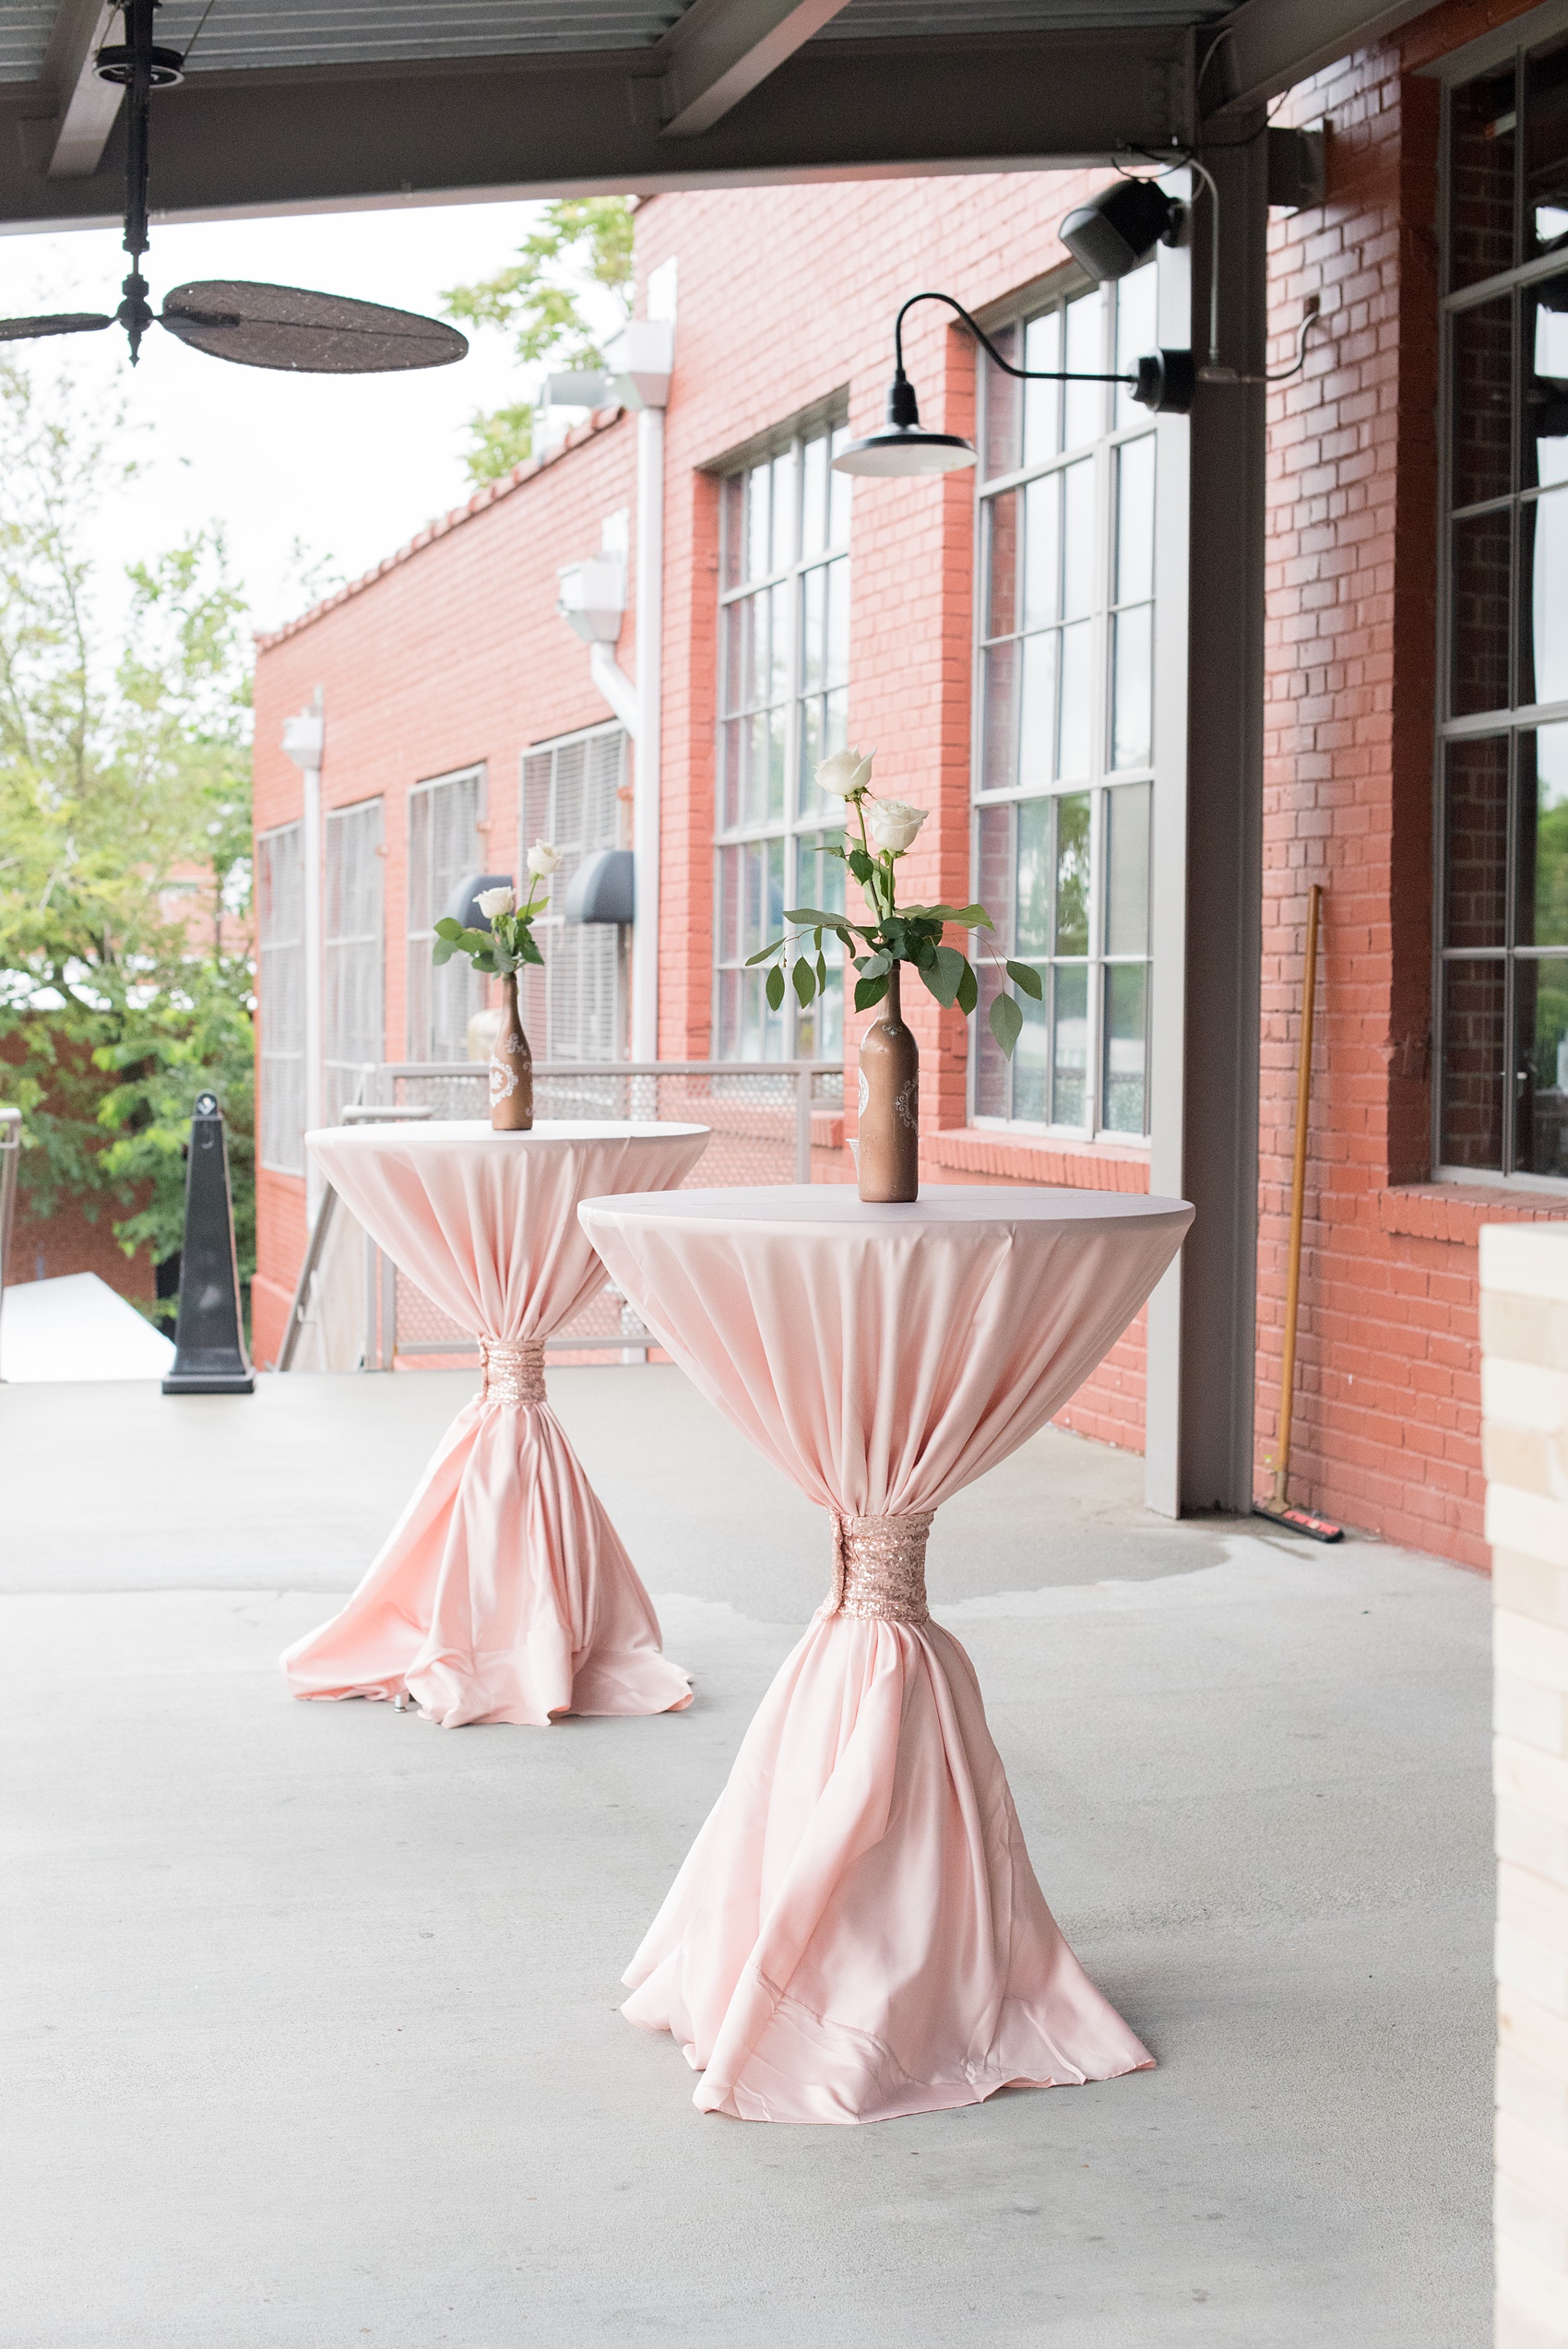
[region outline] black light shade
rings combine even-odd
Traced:
[[[881,431],[849,444],[832,461],[832,469],[847,474],[881,478],[936,475],[975,465],[978,455],[972,444],[957,435],[930,432],[921,426],[914,387],[899,366],[890,387],[887,405],[888,422]]]
[[[1169,238],[1182,210],[1152,179],[1123,179],[1066,216],[1059,231],[1062,242],[1098,284],[1122,278],[1140,264],[1160,240]]]

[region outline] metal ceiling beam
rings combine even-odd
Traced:
[[[99,81],[92,68],[97,51],[112,36],[116,11],[103,0],[63,0],[53,26],[41,79],[56,104],[57,125],[47,172],[54,178],[89,178],[97,169],[120,108],[123,93],[118,86]]]
[[[1253,109],[1339,58],[1378,42],[1429,10],[1432,0],[1246,0],[1210,32],[1197,77],[1206,118]]]
[[[848,4],[848,0],[695,0],[655,50],[665,62],[662,78],[661,107],[666,136],[687,137],[707,131]]]
[[[807,43],[702,134],[665,136],[657,51],[196,74],[154,99],[152,200],[158,215],[187,219],[395,203],[953,172],[1055,167],[1106,160],[1124,145],[1157,145],[1194,135],[1192,42],[1185,30],[1150,28],[1135,31]],[[71,182],[48,176],[56,134],[34,86],[0,88],[0,227],[44,227],[118,219],[124,132],[117,126],[93,178]]]

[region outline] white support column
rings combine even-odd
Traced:
[[[662,408],[646,406],[637,414],[637,493],[636,595],[637,723],[635,732],[634,852],[636,881],[636,910],[632,952],[632,1059],[653,1062],[658,1056],[663,527],[665,416]]]

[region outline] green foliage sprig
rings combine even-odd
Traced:
[[[913,905],[901,908],[897,904],[896,868],[926,819],[926,813],[899,801],[872,801],[868,789],[873,755],[849,751],[836,753],[816,768],[818,786],[844,799],[859,826],[860,845],[826,845],[824,853],[839,858],[862,890],[873,918],[868,922],[853,922],[846,915],[812,908],[786,908],[785,920],[801,926],[747,958],[749,968],[780,958],[768,974],[765,989],[770,1008],[779,1009],[789,982],[803,1010],[827,987],[824,936],[837,936],[855,974],[854,1008],[865,1012],[885,998],[895,964],[908,963],[944,1010],[956,1005],[967,1016],[977,1009],[980,990],[974,967],[961,949],[942,943],[945,928],[994,931],[994,923],[984,906]],[[1011,1057],[1022,1029],[1023,1014],[1015,995],[1003,989],[993,999],[988,1014],[991,1032],[1004,1056]],[[1001,966],[1015,984],[1038,1002],[1043,997],[1041,977],[1031,966],[1007,958]]]
[[[519,908],[510,884],[480,894],[475,902],[490,924],[487,930],[467,927],[449,916],[435,923],[433,960],[439,967],[459,954],[466,955],[476,970],[489,976],[509,977],[526,964],[542,967],[544,959],[532,931],[532,923],[548,906],[548,896],[540,894],[543,881],[562,861],[562,851],[540,840],[528,852],[529,893],[525,904]]]

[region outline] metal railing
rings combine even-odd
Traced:
[[[803,1062],[760,1063],[661,1062],[638,1063],[544,1063],[534,1068],[534,1108],[537,1120],[649,1121],[707,1124],[713,1136],[687,1183],[702,1187],[745,1187],[811,1180],[814,1114],[842,1111],[843,1068]],[[362,1273],[357,1227],[328,1190],[307,1249],[277,1367],[295,1368],[303,1338],[313,1327],[320,1337],[321,1368],[350,1368],[344,1353],[357,1352],[357,1368],[391,1370],[398,1360],[477,1361],[473,1335],[451,1321],[362,1234]],[[357,1122],[386,1118],[488,1119],[488,1064],[465,1062],[368,1065],[346,1118]],[[619,1292],[609,1286],[548,1343],[547,1357],[615,1355],[626,1362],[646,1361],[654,1338]],[[351,1349],[345,1332],[355,1323],[363,1334]]]

